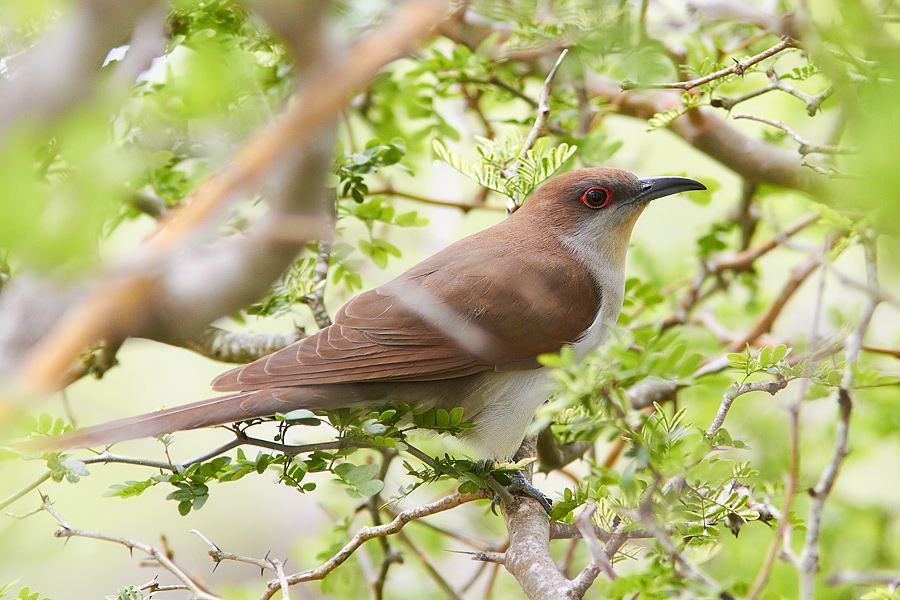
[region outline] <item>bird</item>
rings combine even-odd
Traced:
[[[212,389],[227,395],[26,442],[30,451],[60,451],[108,445],[122,441],[288,413],[297,409],[322,410],[383,405],[390,402],[420,405],[424,408],[463,409],[463,420],[475,426],[458,434],[470,457],[488,461],[509,461],[520,446],[536,410],[555,390],[550,368],[542,365],[537,357],[570,346],[579,361],[604,342],[623,307],[626,253],[635,221],[652,200],[681,192],[707,189],[703,184],[690,178],[669,176],[642,179],[625,170],[607,167],[588,167],[557,175],[536,189],[517,210],[502,222],[450,245],[385,284],[355,296],[339,309],[332,324],[304,339],[246,365],[225,372],[212,381]]]

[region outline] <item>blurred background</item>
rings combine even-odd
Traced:
[[[558,419],[551,431],[560,446],[585,443],[581,458],[534,480],[562,509],[555,516],[570,523],[584,504],[599,506],[597,522],[634,512],[647,493],[659,507],[656,520],[715,585],[694,587],[654,541],[633,539],[614,564],[619,580],[600,580],[587,594],[607,597],[718,596],[812,597],[796,564],[775,560],[764,591],[754,590],[782,519],[764,523],[759,509],[721,494],[737,480],[764,506],[783,509],[791,482],[796,484],[784,530],[792,557],[809,550],[808,525],[821,526],[815,598],[889,598],[900,579],[898,429],[898,214],[896,157],[900,12],[893,2],[563,2],[452,2],[411,44],[384,37],[392,62],[373,70],[316,125],[259,167],[260,178],[241,182],[160,256],[147,250],[161,222],[192,204],[216,173],[223,181],[254,159],[254,137],[278,131],[321,82],[350,80],[343,65],[363,62],[359,45],[429,3],[353,2],[94,2],[41,1],[0,4],[0,381],[4,382],[0,428],[3,443],[43,435],[65,423],[81,427],[211,397],[208,382],[231,366],[215,359],[210,335],[312,333],[352,295],[388,281],[427,255],[502,220],[520,192],[481,184],[522,157],[548,165],[560,143],[578,148],[556,172],[601,164],[646,176],[679,175],[701,180],[710,192],[666,198],[652,204],[637,223],[628,257],[629,290],[617,333],[585,368],[560,363],[573,378],[538,419]],[[178,580],[122,546],[89,539],[55,539],[56,520],[38,509],[45,494],[72,527],[137,540],[168,551],[191,578],[227,598],[258,598],[271,574],[231,560],[215,566],[197,529],[225,552],[286,560],[287,573],[315,568],[371,520],[332,472],[309,473],[309,493],[279,482],[278,468],[226,482],[208,481],[209,498],[180,512],[165,481],[133,497],[110,497],[112,491],[162,472],[136,464],[66,464],[94,455],[83,450],[55,460],[2,449],[0,464],[0,596],[52,598],[149,597],[126,594],[155,578],[168,586]],[[405,528],[410,544],[390,539],[405,560],[388,571],[383,597],[519,597],[523,591],[507,571],[451,552],[503,547],[507,528],[479,501],[426,519],[446,532],[414,523]],[[23,396],[23,378],[67,313],[119,274],[148,273],[172,284],[136,298],[156,312],[112,311],[103,332],[49,393]],[[252,238],[262,222],[332,206],[336,217],[330,247],[284,219],[294,250],[277,282],[249,267],[229,282],[206,262],[225,243]],[[299,598],[371,596],[385,550],[371,541],[324,580],[291,588]],[[117,455],[178,463],[232,440],[228,429],[177,433],[169,446],[145,439],[114,446]],[[388,469],[380,499],[399,511],[435,501],[465,480],[444,479],[402,496],[398,491],[420,481],[403,467],[404,455]],[[623,416],[604,408],[646,377],[656,385],[678,384],[677,399]],[[790,380],[775,396],[758,392],[737,398],[714,448],[701,440],[733,383],[779,379]],[[231,298],[228,285],[259,289],[252,302],[197,311],[218,329],[202,330],[188,313],[205,298]],[[841,389],[853,395],[848,458],[840,465],[832,457],[842,421],[835,400]],[[550,545],[555,559],[575,574],[591,559],[584,545],[557,540]],[[836,463],[841,471],[822,514],[812,514],[808,491]],[[783,345],[793,348],[788,360],[753,371],[729,352],[761,361],[759,351]],[[304,444],[334,439],[333,427],[292,427],[286,442]],[[549,93],[550,116],[533,148],[525,147],[543,89]],[[292,174],[304,171],[315,141],[328,167],[298,184]],[[656,475],[689,481],[685,496],[667,496],[652,485]],[[627,438],[637,421],[647,432],[666,430],[661,443]],[[439,439],[429,435],[411,438],[431,456],[447,451]],[[857,366],[848,368],[847,342],[859,333],[863,346]],[[366,465],[383,459],[378,451],[362,450],[340,460]],[[540,183],[523,168],[511,179],[528,192]],[[680,423],[667,429],[654,418],[683,412]],[[49,469],[56,477],[17,497]],[[747,521],[733,535],[722,514]],[[702,363],[720,366],[702,377],[693,370]],[[567,48],[551,85],[546,75]],[[768,57],[757,57],[786,40],[792,41]],[[309,204],[290,209],[291,193]],[[797,428],[790,421],[795,407],[803,408]],[[324,257],[327,279],[314,277]],[[153,597],[190,597],[178,590]]]

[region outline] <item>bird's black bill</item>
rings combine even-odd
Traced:
[[[639,180],[642,188],[637,198],[646,202],[659,198],[686,191],[701,190],[707,190],[706,186],[699,182],[690,178],[669,176],[671,177],[659,177],[647,178]]]

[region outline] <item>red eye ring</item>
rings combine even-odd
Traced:
[[[612,199],[612,193],[609,189],[601,187],[591,187],[583,193],[580,199],[581,203],[590,208],[595,209],[601,209],[608,205]]]

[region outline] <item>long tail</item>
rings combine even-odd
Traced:
[[[128,440],[159,435],[172,432],[226,424],[242,420],[271,415],[280,412],[287,412],[306,404],[298,398],[295,390],[271,389],[246,392],[240,394],[205,400],[160,411],[109,422],[52,437],[34,440],[14,446],[19,450],[29,453],[69,450],[106,445]]]

